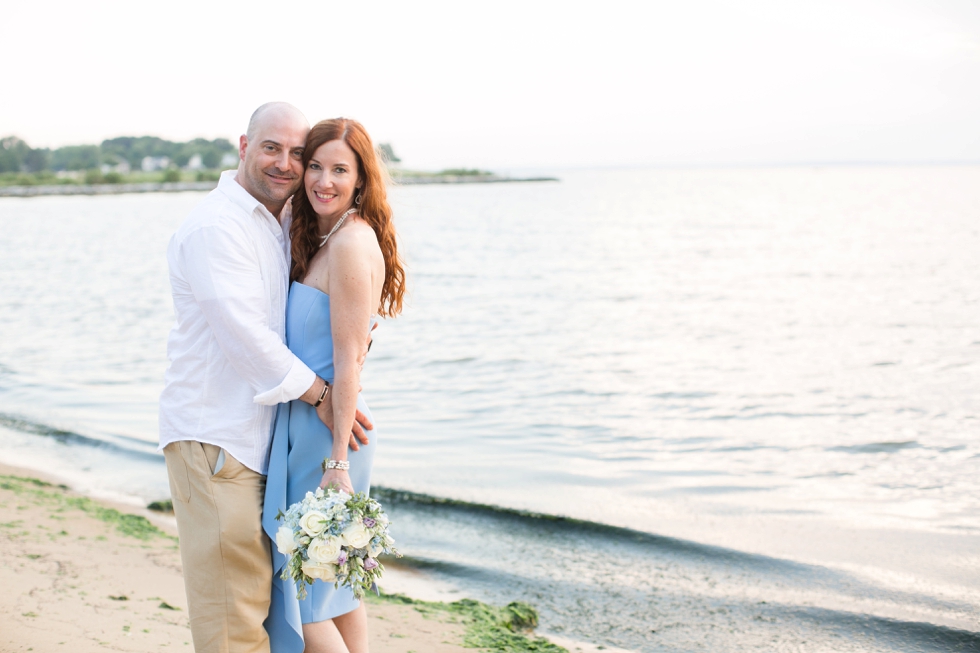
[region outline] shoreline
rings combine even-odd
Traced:
[[[826,521],[715,515],[692,537],[669,532],[669,523],[658,533],[542,512],[530,511],[391,488],[384,495],[374,487],[410,545],[400,570],[388,561],[383,589],[428,601],[452,602],[468,595],[498,606],[526,596],[541,613],[542,633],[558,644],[565,637],[643,651],[647,624],[658,640],[684,642],[704,628],[734,628],[738,639],[766,636],[793,637],[797,628],[813,628],[808,640],[844,630],[854,637],[896,637],[911,627],[933,629],[922,637],[958,644],[977,636],[975,569],[957,564],[955,577],[947,572],[955,563],[937,567],[924,552],[941,550],[950,560],[968,556],[977,538],[964,534],[921,533],[877,528],[857,529]],[[45,466],[43,473],[101,501],[122,502],[130,512],[169,496],[169,491],[129,493],[120,485],[101,486],[97,479],[118,477],[121,468],[141,460],[141,456],[97,462],[94,455],[105,456],[101,449],[61,445],[53,438],[41,438],[30,447],[1,452],[0,461],[22,468]],[[558,554],[563,568],[555,577],[519,552],[547,536],[552,557]],[[625,603],[633,619],[621,619],[623,584],[613,580],[624,566],[636,569],[636,582],[624,583],[636,591]],[[582,611],[577,578],[587,578],[589,611]],[[619,630],[592,631],[582,617],[591,610],[597,626],[615,625]],[[718,595],[704,596],[701,578],[718,584]],[[162,459],[156,458],[152,475],[167,480]],[[678,598],[657,601],[658,593],[669,586]],[[9,439],[18,432],[0,426],[0,439]],[[711,530],[727,535],[728,543],[709,536]],[[399,576],[407,577],[408,587],[395,584]],[[721,600],[727,611],[713,612]],[[734,573],[741,581],[727,584]]]
[[[9,590],[0,596],[0,649],[6,651],[51,650],[70,641],[75,651],[123,650],[139,651],[166,645],[192,650],[175,522],[172,516],[78,493],[51,474],[0,463],[0,583]],[[553,637],[544,640],[532,632],[513,634],[506,620],[509,608],[496,608],[475,602],[454,603],[462,598],[458,591],[392,560],[387,565],[382,597],[369,598],[370,649],[379,653],[407,653],[411,651],[454,653],[471,650],[474,636],[505,646],[514,638],[529,650],[580,653],[615,650]],[[504,618],[490,629],[484,616],[488,612]]]
[[[202,181],[200,182],[155,182],[87,185],[83,184],[72,184],[25,186],[0,186],[0,197],[72,196],[85,195],[112,195],[137,193],[211,191],[217,186],[217,181]],[[552,177],[532,177],[520,178],[491,175],[408,175],[393,178],[395,185],[430,185],[453,184],[550,182],[559,180]]]

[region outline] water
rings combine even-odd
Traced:
[[[976,167],[566,171],[560,183],[397,188],[393,194],[413,292],[405,315],[380,328],[362,382],[381,431],[376,483],[417,493],[581,519],[655,537],[625,546],[616,531],[597,531],[416,500],[395,502],[401,539],[413,562],[481,597],[507,600],[521,592],[541,606],[545,629],[633,650],[956,650],[977,650],[980,627],[980,275],[980,168]],[[147,499],[166,496],[166,478],[152,445],[171,313],[164,256],[168,236],[201,194],[0,200],[0,458],[18,464],[48,466],[96,494],[128,493]],[[552,561],[544,579],[527,557]]]

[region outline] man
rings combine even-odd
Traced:
[[[284,343],[289,267],[288,225],[279,221],[288,198],[301,186],[304,172],[301,159],[309,123],[295,107],[285,103],[268,103],[256,109],[240,142],[240,163],[237,171],[224,171],[217,188],[193,209],[169,242],[168,260],[176,320],[168,340],[168,367],[160,403],[160,447],[165,454],[178,529],[192,635],[197,653],[254,653],[269,651],[268,637],[262,625],[268,613],[272,574],[270,544],[260,524],[268,456],[277,404],[299,399],[315,406],[324,424],[333,425],[328,384],[289,351]],[[361,425],[354,424],[355,436],[367,443]],[[363,414],[357,420],[370,428]]]

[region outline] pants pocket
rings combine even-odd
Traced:
[[[232,480],[238,477],[247,468],[224,449],[224,459],[223,464],[218,471],[212,473],[212,480]],[[212,470],[215,468],[212,464]]]
[[[207,466],[207,472],[213,479],[219,469],[219,464],[224,457],[222,454],[223,450],[219,446],[207,443],[200,443],[200,448]]]

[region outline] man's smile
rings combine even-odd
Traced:
[[[264,173],[275,183],[288,184],[294,183],[297,178],[297,175],[290,175],[277,172],[268,172]]]

